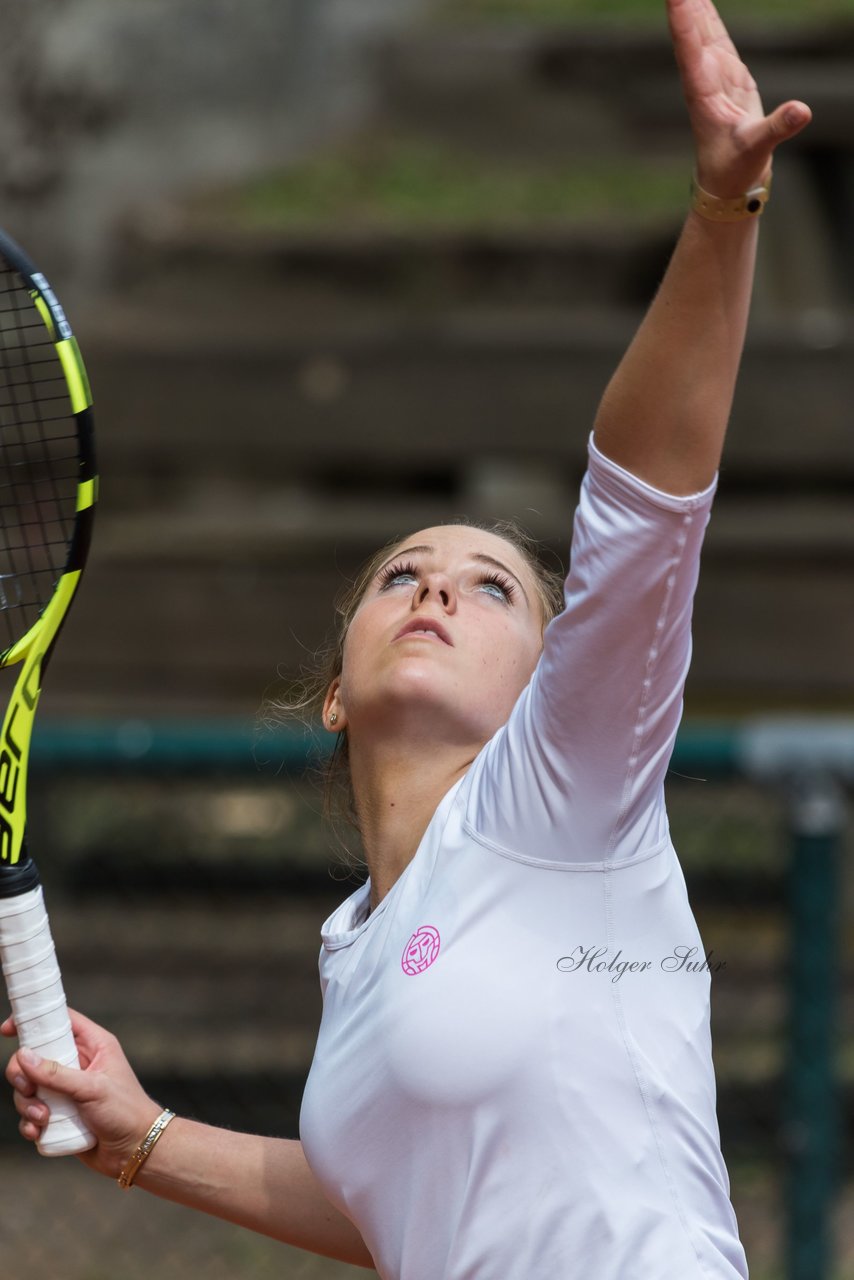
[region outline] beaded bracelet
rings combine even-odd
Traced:
[[[142,1165],[148,1157],[162,1134],[171,1121],[175,1118],[175,1113],[167,1108],[161,1112],[136,1150],[121,1172],[117,1180],[120,1187],[125,1190],[130,1189],[137,1174]]]

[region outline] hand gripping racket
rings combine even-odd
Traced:
[[[74,336],[52,289],[14,242],[0,232],[0,666],[22,663],[0,734],[0,957],[20,1043],[63,1065],[79,1066],[38,873],[26,847],[26,780],[31,733],[45,670],[78,585],[87,554],[97,493],[89,384]],[[52,1113],[37,1148],[45,1156],[63,1155],[90,1149],[95,1142],[71,1101],[51,1091],[38,1091]]]

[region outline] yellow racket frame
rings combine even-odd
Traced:
[[[0,866],[16,866],[25,855],[26,803],[29,751],[34,718],[41,691],[44,671],[58,633],[72,603],[82,571],[93,510],[98,494],[98,475],[78,481],[75,529],[65,570],[60,575],[52,597],[28,632],[0,655],[0,668],[24,662],[7,708],[0,737]],[[59,305],[43,277],[21,273],[31,284],[30,294],[55,346],[68,387],[71,410],[86,445],[81,451],[81,459],[91,452],[91,390],[80,352]],[[37,283],[44,282],[44,292]]]

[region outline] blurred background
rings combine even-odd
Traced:
[[[321,795],[307,768],[330,747],[324,732],[255,734],[262,700],[292,688],[331,629],[336,596],[381,542],[460,515],[518,518],[563,568],[596,402],[656,288],[685,211],[692,150],[660,0],[28,0],[0,0],[0,221],[37,259],[73,318],[94,387],[102,495],[87,577],[50,670],[33,744],[31,846],[42,865],[70,1002],[118,1033],[147,1086],[164,1104],[212,1123],[293,1137],[321,1010],[317,966],[320,923],[363,880],[354,839],[346,851],[321,819]],[[854,0],[753,0],[721,7],[770,107],[791,96],[812,104],[815,123],[775,161],[775,194],[764,223],[755,309],[696,601],[694,662],[669,790],[673,832],[705,943],[726,966],[713,977],[713,1025],[722,1143],[753,1280],[854,1280],[854,1031],[850,798],[854,651],[854,372]],[[69,1280],[186,1276],[343,1280],[359,1273],[97,1180],[73,1162],[41,1162],[17,1137],[10,1103],[0,1110],[0,1225],[6,1275]]]

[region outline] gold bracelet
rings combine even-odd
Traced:
[[[695,212],[710,220],[720,222],[735,222],[760,217],[770,197],[771,181],[770,173],[765,181],[738,197],[726,199],[712,195],[700,187],[696,173],[692,174],[691,192],[691,205]]]
[[[137,1174],[142,1165],[148,1157],[162,1134],[171,1121],[175,1118],[175,1113],[167,1108],[161,1112],[136,1150],[121,1172],[117,1180],[120,1187],[125,1190],[130,1189]]]

